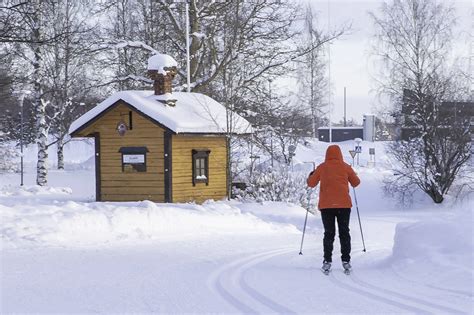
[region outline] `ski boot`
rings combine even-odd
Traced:
[[[330,273],[331,267],[331,262],[323,261],[323,264],[321,269],[324,274],[327,275]]]
[[[344,268],[344,272],[347,276],[348,275],[351,273],[351,267],[352,269],[350,262],[347,262],[343,261],[342,264],[343,270]]]

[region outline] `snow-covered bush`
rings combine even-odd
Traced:
[[[18,149],[13,145],[7,142],[2,142],[0,139],[0,171],[13,172],[17,172],[20,170],[19,159],[20,154]]]
[[[453,182],[453,186],[451,189],[452,193],[456,199],[461,201],[467,198],[474,198],[474,155],[471,154],[470,160],[468,162],[461,171],[457,174],[457,181]]]
[[[390,177],[385,180],[385,191],[390,195],[397,197],[401,203],[410,203],[413,195],[417,190],[421,190],[431,197],[435,203],[441,203],[449,193],[454,183],[460,179],[458,175],[464,173],[470,168],[469,163],[471,156],[471,147],[470,138],[467,137],[467,131],[460,132],[460,128],[456,129],[452,127],[453,132],[448,134],[445,130],[435,130],[432,135],[427,134],[420,138],[413,139],[409,141],[399,141],[391,143],[386,150],[393,159],[392,164],[394,168],[394,176]]]
[[[306,181],[308,174],[300,172],[291,172],[289,167],[285,165],[280,165],[273,168],[267,167],[256,170],[253,172],[245,189],[233,188],[233,194],[237,199],[244,200],[248,200],[260,202],[267,201],[278,201],[289,202],[297,204],[307,208],[309,203],[309,210],[315,209],[316,193],[311,191],[307,186]]]

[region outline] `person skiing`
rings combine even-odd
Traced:
[[[318,208],[320,210],[324,229],[323,248],[324,246],[324,259],[322,269],[324,273],[328,274],[331,267],[333,246],[335,235],[335,223],[337,218],[338,229],[341,248],[341,258],[343,267],[346,273],[349,273],[351,268],[350,260],[351,246],[351,239],[349,231],[350,214],[352,205],[351,198],[349,194],[349,182],[354,188],[360,184],[360,180],[350,165],[344,162],[341,150],[338,145],[330,145],[326,152],[325,161],[309,174],[307,181],[308,187],[316,187],[320,182],[320,190]]]

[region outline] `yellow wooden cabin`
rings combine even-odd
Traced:
[[[93,137],[95,141],[96,177],[96,200],[101,201],[128,201],[151,200],[157,202],[202,202],[208,199],[223,199],[227,192],[227,113],[225,107],[208,96],[199,93],[171,92],[171,82],[176,72],[176,61],[166,55],[157,54],[149,59],[148,66],[149,73],[154,82],[154,90],[144,91],[123,91],[115,93],[91,110],[73,122],[70,128],[71,137]],[[252,132],[250,124],[239,115],[232,113],[232,133],[245,134]]]

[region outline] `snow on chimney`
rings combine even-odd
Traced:
[[[172,82],[177,72],[177,63],[171,56],[163,54],[156,54],[148,59],[148,74],[154,82],[154,95],[163,95],[168,93],[172,94]]]

